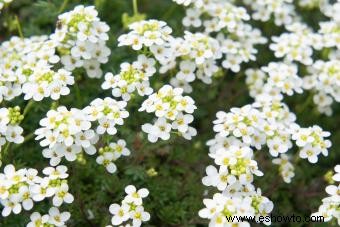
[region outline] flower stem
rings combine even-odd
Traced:
[[[162,20],[167,21],[176,10],[176,9],[178,5],[176,4],[172,4],[171,8],[168,10],[167,11],[162,18]]]
[[[23,40],[24,36],[22,30],[22,28],[18,17],[16,14],[15,19],[15,20],[17,28],[20,38],[22,38]]]
[[[62,12],[63,12],[67,5],[69,1],[70,0],[64,0],[58,11],[58,15],[59,14]]]
[[[34,133],[31,133],[27,135],[24,137],[24,142],[22,143],[24,143],[32,139],[35,135]]]
[[[137,15],[138,13],[138,5],[137,0],[133,0],[133,9],[134,15]]]
[[[300,106],[300,108],[297,108],[297,111],[300,113],[304,112],[310,105],[311,104],[313,103],[313,96],[315,96],[311,93],[310,93],[307,98],[303,105]]]
[[[5,156],[7,153],[10,147],[11,143],[9,142],[7,142],[3,151],[2,152],[3,155]]]
[[[35,102],[31,99],[27,104],[24,109],[23,114],[24,118],[28,112],[32,107],[34,103]]]

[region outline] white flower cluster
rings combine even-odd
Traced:
[[[111,143],[107,146],[99,148],[99,155],[96,160],[97,163],[104,166],[109,173],[113,173],[116,172],[117,168],[114,162],[120,158],[122,156],[128,156],[130,155],[130,151],[127,147],[126,149],[126,141],[121,139],[116,142],[118,143]]]
[[[170,81],[171,85],[183,88],[184,92],[190,93],[192,89],[189,83],[193,82],[197,78],[205,83],[210,84],[213,76],[219,69],[216,61],[222,57],[222,51],[221,53],[219,42],[215,39],[203,33],[193,33],[186,31],[183,38],[174,38],[165,46],[160,46],[151,48],[151,51],[160,64],[161,64],[160,73],[165,73],[169,71],[173,71],[178,66],[178,71],[175,76]]]
[[[148,196],[149,192],[146,188],[144,188],[137,190],[135,186],[130,185],[125,188],[126,196],[122,201],[121,205],[117,204],[111,204],[109,208],[110,212],[113,216],[111,221],[113,226],[121,226],[121,224],[130,220],[132,225],[128,224],[124,224],[123,226],[139,227],[142,223],[150,220],[150,214],[144,210],[143,203],[143,199]]]
[[[332,5],[327,1],[320,1],[314,4],[319,4],[321,10],[326,16],[330,17],[330,20],[319,23],[320,28],[318,32],[314,32],[306,24],[296,21],[285,26],[288,32],[283,33],[279,36],[272,37],[273,42],[269,48],[274,51],[275,56],[279,58],[283,58],[284,62],[277,63],[273,62],[269,63],[268,67],[262,67],[262,71],[255,69],[250,69],[246,71],[247,79],[247,83],[250,89],[250,95],[256,98],[261,94],[269,94],[273,99],[278,100],[282,99],[281,93],[292,95],[294,91],[301,94],[303,90],[311,90],[315,93],[313,100],[317,107],[318,111],[327,115],[331,115],[332,111],[331,106],[334,100],[339,103],[339,79],[338,72],[339,56],[338,52],[339,46],[339,24],[340,2],[338,1]],[[302,78],[297,75],[298,62],[307,66],[307,75]],[[322,51],[323,58],[329,58],[326,60],[319,60],[313,61],[312,56],[314,50],[318,51]],[[276,73],[281,70],[287,71],[278,66],[288,65],[291,73],[287,78],[288,72],[284,73],[285,76],[281,77],[280,73]],[[270,77],[274,80],[269,80],[263,71],[269,74],[268,70],[275,72]],[[276,89],[272,89],[273,82],[276,82]],[[329,50],[324,48],[335,48],[336,50]]]
[[[328,115],[332,114],[331,106],[334,100],[337,102],[340,102],[340,60],[335,59],[333,60],[325,61],[319,60],[314,63],[309,69],[310,75],[303,78],[304,81],[303,85],[304,89],[310,89],[316,92],[313,98],[314,103],[318,106],[319,112],[324,113]]]
[[[299,22],[292,24],[285,26],[289,32],[283,33],[279,36],[271,37],[274,43],[270,44],[270,48],[274,53],[277,58],[283,58],[289,62],[296,61],[301,63],[305,65],[311,65],[313,62],[312,56],[313,52],[313,47],[319,46],[318,47],[319,50],[322,46],[322,37],[317,34],[314,34],[308,26]]]
[[[214,121],[214,131],[217,132],[220,137],[231,136],[235,137],[242,142],[259,150],[266,144],[269,149],[269,153],[274,157],[278,157],[279,154],[285,153],[293,146],[292,139],[300,149],[300,158],[308,158],[309,162],[313,163],[317,162],[318,156],[321,153],[326,156],[328,155],[328,149],[331,145],[331,141],[324,139],[330,135],[330,133],[324,131],[318,126],[306,128],[301,127],[295,123],[296,116],[289,111],[288,107],[283,103],[279,102],[268,102],[266,103],[255,103],[252,105],[247,105],[241,108],[232,108],[230,113],[220,112],[217,113],[217,120]]]
[[[325,156],[329,155],[328,154],[328,149],[331,145],[331,142],[325,138],[330,136],[330,133],[322,130],[319,126],[316,125],[312,127],[306,128],[300,128],[299,126],[295,125],[293,126],[297,126],[293,129],[292,139],[296,141],[296,145],[300,148],[301,148],[299,155],[301,158],[306,159],[311,163],[315,163],[318,161],[318,157],[321,153]]]
[[[325,198],[322,200],[322,204],[319,208],[317,212],[313,213],[312,216],[322,216],[324,217],[324,221],[327,222],[331,221],[333,218],[337,220],[337,224],[340,225],[340,165],[336,165],[334,169],[335,171],[334,175],[332,177],[334,184],[326,187],[326,191],[329,196]]]
[[[30,222],[25,226],[28,227],[40,227],[44,226],[55,227],[66,227],[65,222],[66,222],[70,219],[70,215],[71,216],[69,212],[60,212],[58,208],[56,207],[51,207],[49,210],[48,214],[41,215],[39,212],[35,212],[31,214],[30,218]]]
[[[135,50],[141,50],[143,47],[160,46],[164,45],[170,37],[172,30],[164,21],[152,20],[144,21],[135,22],[129,25],[129,29],[132,30],[127,34],[123,34],[118,38],[119,46],[131,46]]]
[[[251,184],[249,189],[245,186],[237,184],[238,185],[232,185],[226,192],[222,193],[218,193],[214,194],[212,199],[204,199],[203,202],[206,207],[199,211],[199,217],[206,219],[210,219],[209,226],[235,226],[250,227],[250,224],[247,222],[238,222],[236,218],[234,222],[230,222],[230,218],[238,216],[240,217],[247,216],[254,216],[256,219],[260,216],[267,216],[272,211],[273,207],[273,203],[267,198],[261,195],[261,191],[258,189],[256,192]],[[265,222],[262,224],[269,225],[272,222]]]
[[[121,97],[125,101],[129,101],[133,92],[137,90],[140,96],[150,95],[154,91],[150,86],[149,78],[155,74],[156,70],[155,66],[156,62],[153,58],[148,58],[144,55],[139,55],[138,60],[130,64],[125,62],[121,64],[121,70],[119,74],[115,75],[111,73],[105,73],[105,81],[102,85],[103,90],[112,89],[112,95],[115,97]]]
[[[330,18],[330,20],[328,21],[324,21],[319,23],[320,29],[318,32],[322,35],[323,39],[323,45],[326,47],[335,47],[339,50],[340,49],[340,45],[339,41],[340,37],[340,31],[339,33],[340,27],[340,1],[338,0],[332,5],[333,4],[326,4],[322,11],[326,16]]]
[[[235,72],[240,71],[240,63],[255,59],[256,50],[253,45],[267,41],[261,36],[259,31],[246,24],[240,24],[236,23],[250,18],[243,8],[234,6],[224,2],[215,2],[211,1],[206,7],[195,9],[188,9],[188,14],[183,23],[188,26],[192,25],[198,27],[204,24],[214,23],[214,18],[220,22],[220,28],[208,30],[209,25],[205,26],[209,32],[201,33],[200,32],[192,33],[186,30],[183,37],[176,38],[171,35],[171,29],[162,21],[152,20],[136,22],[130,25],[130,32],[119,37],[119,46],[131,46],[135,50],[149,51],[160,64],[159,72],[163,74],[167,72],[173,72],[176,70],[175,76],[171,79],[170,84],[174,86],[183,88],[185,92],[189,93],[193,90],[189,83],[193,82],[197,78],[201,80],[205,83],[210,84],[213,76],[219,71],[218,61],[225,53],[226,59],[222,62],[222,66]],[[211,21],[201,21],[199,16],[206,11],[211,14]],[[225,37],[222,30],[227,27],[233,35]],[[214,13],[214,9],[228,9],[221,14]],[[217,31],[221,31],[215,39],[208,34]],[[226,21],[233,20],[230,24]],[[121,91],[115,90],[120,95]],[[110,74],[108,79],[113,78]],[[228,16],[232,13],[233,16]],[[122,82],[123,86],[126,83]],[[203,12],[196,12],[198,10]]]
[[[107,97],[103,99],[98,98],[92,101],[89,106],[85,107],[83,110],[86,115],[90,121],[94,121],[98,122],[98,127],[97,125],[96,131],[100,136],[106,133],[110,135],[115,135],[117,132],[116,125],[124,125],[124,119],[128,117],[129,113],[124,109],[128,104],[124,101],[117,101],[111,98]]]
[[[258,170],[257,162],[254,159],[253,148],[261,150],[265,144],[269,148],[269,152],[274,158],[273,163],[279,165],[279,171],[285,182],[289,183],[294,175],[294,167],[289,160],[289,156],[285,154],[293,145],[293,140],[300,149],[299,157],[307,159],[312,163],[316,162],[320,153],[328,156],[328,149],[332,143],[324,138],[330,135],[328,132],[324,132],[320,127],[316,126],[308,128],[303,128],[295,123],[295,115],[289,112],[288,107],[283,103],[276,101],[269,101],[265,97],[262,102],[256,102],[251,105],[247,105],[241,108],[232,108],[229,113],[221,111],[216,114],[217,118],[214,122],[214,131],[217,133],[214,139],[207,142],[210,149],[209,155],[219,167],[208,166],[206,170],[207,176],[202,179],[203,185],[216,187],[222,194],[219,193],[215,194],[213,199],[204,200],[206,208],[200,211],[200,216],[204,218],[210,219],[210,226],[224,225],[228,220],[225,216],[245,215],[258,217],[259,215],[266,216],[273,208],[273,204],[265,197],[261,196],[261,192],[252,185],[254,175],[259,176],[264,174]],[[248,222],[244,224],[248,227]]]
[[[239,26],[243,27],[243,21],[249,20],[250,16],[247,14],[246,9],[242,7],[238,7],[232,3],[221,0],[208,0],[201,4],[197,3],[190,6],[186,11],[186,16],[183,20],[183,24],[188,27],[191,26],[195,27],[199,27],[204,26],[205,32],[209,33],[214,32],[218,32],[225,28],[228,30],[226,31],[233,33],[237,31]]]
[[[196,1],[186,10],[186,15],[183,19],[183,23],[186,27],[203,28],[205,34],[209,35],[204,39],[217,40],[219,43],[213,46],[214,54],[213,61],[209,60],[196,67],[203,68],[205,74],[207,74],[206,70],[210,68],[210,73],[202,79],[203,82],[210,83],[212,75],[217,72],[218,68],[216,60],[222,58],[223,55],[222,67],[232,70],[234,72],[240,72],[240,65],[244,62],[248,62],[256,59],[255,55],[257,51],[254,46],[257,44],[262,44],[266,42],[266,38],[262,37],[260,31],[251,27],[249,24],[243,23],[251,18],[247,13],[245,8],[241,7],[238,7],[227,1],[219,0],[210,0],[206,1]],[[195,49],[197,45],[196,42],[192,42],[191,46]],[[176,85],[183,81],[176,78],[180,81],[175,81]],[[214,33],[217,33],[216,38],[212,38]],[[185,59],[187,54],[180,54]],[[184,1],[175,1],[180,4]],[[199,55],[200,51],[196,53]]]
[[[278,26],[291,24],[292,22],[297,20],[297,16],[295,10],[294,3],[293,5],[293,0],[244,0],[245,4],[251,6],[249,7],[253,10],[252,17],[255,20],[259,20],[263,22],[266,22],[270,20],[272,16],[273,16],[275,24]]]
[[[40,140],[40,146],[49,148],[43,149],[43,156],[50,159],[50,164],[53,166],[58,165],[64,156],[68,161],[75,161],[78,154],[84,150],[87,154],[92,155],[96,153],[95,145],[99,139],[100,136],[106,133],[110,135],[115,135],[117,132],[116,125],[123,125],[124,119],[130,114],[125,110],[126,102],[122,101],[116,101],[113,99],[108,97],[103,100],[98,98],[92,101],[90,105],[81,110],[74,108],[70,110],[63,106],[59,107],[55,110],[50,110],[47,114],[47,116],[40,121],[41,128],[37,129],[35,133],[37,135],[36,140]],[[97,128],[92,129],[94,126]]]
[[[284,153],[288,151],[288,149],[292,147],[291,141],[289,140],[290,134],[289,128],[295,119],[295,114],[290,113],[286,105],[279,102],[267,103],[262,104],[256,103],[252,105],[247,105],[241,108],[232,108],[230,112],[228,113],[221,111],[217,113],[217,120],[214,121],[214,131],[217,132],[219,137],[234,136],[244,143],[254,147],[259,150],[267,143],[269,148],[269,152],[273,157],[277,157],[280,153]]]
[[[109,48],[105,45],[109,38],[108,32],[110,27],[104,22],[103,22],[97,17],[98,13],[93,6],[84,7],[83,5],[78,5],[72,11],[59,15],[55,33],[51,35],[51,39],[58,45],[58,51],[61,56],[61,61],[65,68],[71,71],[77,68],[84,67],[89,77],[94,78],[100,78],[102,75],[102,71],[99,64],[106,63],[111,52]]]
[[[4,169],[4,173],[0,173],[0,202],[3,207],[2,216],[6,217],[12,213],[19,214],[23,209],[28,211],[33,208],[34,202],[38,202],[48,198],[52,198],[53,204],[54,206],[58,207],[65,203],[73,203],[74,197],[68,192],[69,190],[67,179],[68,176],[67,171],[67,167],[63,166],[57,166],[56,168],[50,167],[46,167],[43,171],[45,177],[39,177],[37,169],[23,169],[15,170],[14,165],[7,165]]]
[[[53,41],[49,40],[47,36],[34,37],[22,39],[18,37],[13,37],[8,41],[3,42],[0,47],[0,54],[1,58],[0,65],[0,101],[4,100],[10,100],[24,93],[24,100],[32,99],[36,101],[41,101],[43,98],[50,97],[54,100],[59,99],[61,95],[68,95],[70,92],[68,86],[74,84],[74,79],[70,72],[62,68],[56,71],[53,70],[54,65],[60,61],[59,57],[56,53],[57,44]]]
[[[154,124],[147,123],[142,126],[142,130],[148,134],[148,140],[153,143],[157,142],[159,138],[163,140],[167,140],[170,138],[170,134],[173,130],[177,130],[178,134],[186,139],[191,140],[191,138],[197,134],[197,130],[193,128],[188,125],[193,122],[193,118],[192,114],[197,107],[194,105],[194,101],[191,97],[182,95],[184,89],[178,88],[174,88],[169,85],[165,85],[156,93],[154,93],[148,97],[148,99],[144,101],[139,111],[145,111],[149,113],[154,112],[157,119]]]
[[[339,30],[340,28],[340,24],[339,26],[340,19],[338,19],[339,21],[337,22],[333,20],[328,21],[319,23],[320,27],[319,33],[320,33],[322,41],[322,46],[326,48],[330,48],[335,47],[339,50],[340,49],[340,45],[338,40],[340,39],[340,34]],[[338,3],[339,4],[340,6],[340,3]]]
[[[0,150],[1,152],[1,148],[6,142],[6,141],[10,143],[11,142],[18,144],[22,143],[24,141],[24,137],[22,136],[23,130],[23,128],[19,125],[21,121],[22,121],[24,117],[20,112],[20,108],[21,107],[17,106],[13,108],[0,108]],[[1,159],[0,161],[0,167],[1,165]]]
[[[267,97],[270,97],[275,100],[282,100],[283,96],[280,94],[286,94],[290,96],[294,94],[294,92],[299,93],[303,92],[302,88],[303,80],[297,75],[298,71],[297,66],[293,64],[287,64],[280,62],[271,62],[268,66],[262,67],[261,70],[253,69],[247,69],[245,73],[247,77],[246,83],[249,87],[251,96],[256,99],[258,95],[265,94],[271,94]]]
[[[61,158],[64,157],[69,161],[76,161],[76,155],[84,149],[85,153],[93,154],[97,151],[94,145],[98,140],[96,133],[91,128],[91,123],[85,113],[81,110],[73,108],[69,111],[66,107],[62,106],[54,110],[48,111],[46,117],[40,120],[40,124],[42,127],[36,130],[35,133],[37,135],[36,140],[41,140],[39,144],[43,147],[48,147],[43,150],[43,156],[46,158],[50,158],[50,165],[54,166],[59,164],[61,162]]]
[[[175,53],[173,53],[174,58],[169,60],[168,64],[171,66],[176,66],[176,57],[182,57],[178,64],[179,66],[179,71],[176,75],[177,80],[182,81],[189,82],[193,82],[196,76],[201,80],[206,83],[211,83],[211,77],[218,71],[216,60],[220,59],[222,55],[219,44],[217,40],[202,33],[191,33],[186,31],[183,39],[177,38],[174,44],[178,44],[177,51],[175,48]],[[156,52],[153,52],[158,60],[160,59]],[[166,62],[164,62],[163,71],[161,72],[165,72],[165,68]],[[170,70],[171,68],[167,69]]]

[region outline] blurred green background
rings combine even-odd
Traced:
[[[119,133],[113,140],[121,138],[126,140],[133,155],[117,160],[118,171],[113,176],[95,162],[95,157],[85,156],[78,162],[62,162],[69,167],[69,176],[70,192],[76,197],[72,205],[63,205],[62,210],[70,210],[72,217],[67,226],[84,226],[95,227],[110,224],[111,217],[108,208],[111,203],[120,202],[124,195],[124,187],[129,184],[148,188],[151,194],[145,201],[145,209],[151,213],[151,220],[143,226],[186,226],[207,226],[207,221],[198,217],[198,210],[203,208],[202,199],[213,194],[215,190],[202,186],[201,179],[205,173],[205,167],[213,162],[208,157],[208,149],[205,144],[208,139],[213,138],[212,122],[215,118],[215,113],[220,110],[228,110],[232,107],[239,107],[252,102],[245,84],[244,69],[236,75],[226,71],[210,85],[206,85],[199,81],[194,83],[194,91],[192,95],[199,109],[195,113],[194,127],[198,128],[198,135],[191,142],[175,136],[169,141],[150,144],[141,132],[141,125],[151,120],[153,116],[136,111],[144,99],[136,97],[127,105],[130,116],[123,127],[118,128]],[[262,178],[256,178],[255,185],[261,188],[264,195],[270,198],[275,204],[273,213],[277,215],[294,215],[308,216],[317,210],[322,198],[326,196],[324,189],[327,184],[324,178],[325,173],[339,163],[340,129],[339,105],[333,105],[334,113],[332,117],[320,115],[313,104],[305,102],[310,93],[306,92],[284,100],[297,115],[298,123],[305,127],[315,124],[332,133],[330,138],[333,144],[328,157],[321,157],[318,163],[313,165],[303,159],[295,165],[296,175],[291,184],[285,184],[278,173],[277,166],[271,165],[271,158],[266,149],[255,153],[261,169],[265,174]],[[77,4],[95,5],[102,20],[108,23],[111,29],[109,45],[112,51],[109,63],[102,67],[105,72],[110,71],[117,74],[121,62],[134,60],[137,55],[128,48],[118,48],[116,40],[124,31],[122,23],[122,13],[133,13],[131,0],[115,0],[75,1],[51,0],[47,1],[15,0],[9,7],[3,10],[0,16],[0,42],[4,41],[17,34],[14,17],[18,16],[25,36],[50,34],[54,30],[58,12],[71,10]],[[176,36],[182,35],[184,29],[180,23],[185,10],[170,0],[139,0],[139,11],[146,14],[148,18],[164,20],[172,27]],[[69,96],[61,98],[59,105],[82,108],[95,98],[110,96],[110,91],[103,91],[100,86],[104,79],[89,79],[86,75],[76,74],[76,83]],[[13,163],[17,168],[32,167],[41,170],[48,165],[48,160],[43,158],[39,144],[32,139],[22,145],[14,145],[3,158],[3,165]],[[39,125],[39,121],[49,109],[52,103],[49,99],[35,105],[24,121],[25,136],[31,134]],[[9,227],[25,226],[29,221],[30,212],[23,212],[19,215],[12,215],[4,219],[0,216],[0,226]],[[243,69],[262,66],[276,60],[266,46],[260,46],[257,61],[243,65]],[[254,22],[253,25],[261,30],[266,37],[280,34],[284,29],[276,27],[271,20],[267,23]],[[306,22],[316,29],[318,21],[326,19],[316,10],[299,10]],[[157,88],[169,82],[171,76],[156,74],[152,79],[152,87]],[[52,204],[49,200],[35,204],[33,210],[45,213]],[[23,108],[26,104],[20,96],[6,106],[19,105]],[[272,226],[313,226],[312,224],[302,223],[281,224],[277,223]],[[149,174],[152,168],[158,173],[155,177]],[[298,152],[294,149],[288,152],[292,154]],[[322,226],[330,226],[329,222]]]

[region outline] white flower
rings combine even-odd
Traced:
[[[40,213],[36,212],[35,212],[30,215],[30,222],[25,226],[28,227],[40,227],[42,225],[47,224],[49,219],[49,215],[43,215],[43,217]]]
[[[23,131],[23,129],[19,126],[8,126],[6,132],[6,140],[10,142],[12,142],[18,144],[22,143],[24,141],[24,137],[21,135]]]
[[[68,212],[62,212],[61,214],[57,207],[53,207],[49,209],[49,223],[52,224],[56,226],[63,226],[68,219],[69,221],[70,215],[70,213]]]
[[[130,185],[125,188],[125,193],[126,191],[127,195],[124,200],[127,203],[133,203],[137,205],[142,205],[142,199],[148,196],[149,192],[148,190],[144,188],[137,190],[134,185]]]
[[[111,204],[109,208],[110,213],[113,215],[111,221],[113,225],[119,225],[126,221],[130,218],[129,213],[129,209],[130,209],[128,205],[126,204],[122,204],[122,206],[121,206],[117,204]]]
[[[96,162],[101,165],[104,165],[107,170],[109,173],[113,173],[116,172],[117,168],[115,164],[113,162],[115,159],[114,154],[111,152],[105,152],[104,154],[97,157]]]
[[[148,212],[144,211],[143,202],[142,200],[148,196],[149,192],[148,190],[144,188],[137,190],[135,186],[130,185],[125,188],[126,195],[121,205],[117,204],[111,204],[109,208],[110,213],[113,215],[111,222],[113,226],[123,226],[130,227],[132,225],[123,223],[131,219],[132,219],[133,226],[141,226],[142,222],[146,222],[146,221],[150,220],[150,215]]]
[[[336,165],[334,169],[335,169],[335,173],[333,177],[334,180],[340,182],[340,165]]]
[[[167,123],[165,118],[159,118],[155,123],[154,125],[149,124],[149,123],[142,125],[142,130],[147,133],[148,133],[148,140],[153,143],[157,142],[158,138],[161,138],[162,140],[166,140],[170,139],[171,124]]]
[[[63,202],[68,203],[72,203],[74,199],[73,195],[72,195],[68,192],[69,188],[67,184],[63,183],[58,187],[55,192],[55,196],[53,198],[53,205],[57,207],[61,206],[61,205]]]
[[[144,207],[140,206],[136,206],[138,207],[133,211],[130,214],[131,219],[132,217],[133,226],[137,226],[135,227],[141,226],[142,222],[145,222],[150,220],[150,214],[148,212],[144,211]]]
[[[308,159],[308,161],[312,163],[316,163],[318,160],[318,156],[320,152],[320,151],[316,149],[309,145],[308,145],[304,147],[300,150],[299,156],[304,159]]]

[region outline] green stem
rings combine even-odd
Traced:
[[[8,150],[9,150],[10,146],[11,143],[9,142],[7,142],[3,151],[2,152],[3,155],[6,155]]]
[[[22,143],[24,143],[30,140],[34,137],[35,134],[33,133],[31,133],[27,135],[24,137],[24,142]]]
[[[133,9],[134,15],[137,15],[138,13],[138,7],[137,0],[133,0]]]
[[[76,80],[74,86],[76,94],[76,99],[79,106],[83,105],[82,104],[81,90],[80,89],[78,84],[80,80]]]
[[[69,0],[64,0],[58,11],[58,15],[59,14],[64,11],[64,10],[68,4]]]
[[[25,107],[24,111],[23,112],[23,116],[25,117],[28,112],[32,107],[34,103],[35,102],[31,99],[27,104]]]
[[[300,108],[297,108],[298,112],[301,113],[305,111],[309,105],[313,103],[313,96],[314,96],[311,92],[308,97],[307,98],[307,99],[304,103]]]
[[[22,30],[22,28],[18,17],[16,14],[15,19],[17,28],[20,38],[22,38],[23,40],[24,36]]]
[[[172,4],[171,8],[168,10],[167,11],[162,18],[162,20],[167,21],[175,11],[178,5],[176,4]]]

